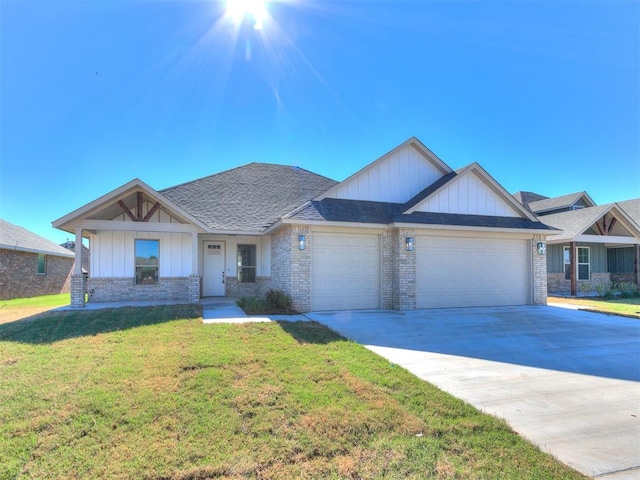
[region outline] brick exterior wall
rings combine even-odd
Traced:
[[[231,277],[227,276],[225,279],[225,292],[226,296],[231,297],[238,298],[242,296],[262,297],[271,287],[271,277],[257,277],[255,283],[239,283],[236,277]]]
[[[311,311],[311,251],[314,240],[309,226],[287,226],[272,234],[271,241],[271,279],[265,289],[272,288],[283,291],[291,296],[294,309],[302,312]],[[298,241],[299,235],[305,235],[305,250],[300,250]]]
[[[406,237],[415,237],[415,230],[403,228],[393,230],[391,234],[393,246],[392,249],[392,262],[394,258],[392,285],[393,293],[393,299],[392,308],[398,310],[416,310],[416,279],[417,275],[416,262],[416,251],[406,251]]]
[[[396,264],[395,259],[395,249],[397,237],[392,230],[385,230],[382,235],[381,240],[382,258],[381,271],[381,308],[389,310],[394,308],[394,273]]]
[[[591,273],[589,281],[579,280],[577,283],[577,293],[590,294],[596,295],[597,291],[597,285],[610,282],[611,280],[611,274],[607,272],[603,273]],[[565,279],[565,273],[559,273],[553,272],[548,274],[548,292],[552,294],[570,295],[571,289],[569,279]]]
[[[531,243],[532,247],[532,259],[533,295],[532,301],[533,305],[547,305],[547,254],[540,255],[537,250],[537,242],[545,242],[545,237],[541,235],[535,235]]]
[[[70,258],[51,255],[46,255],[46,274],[37,274],[37,254],[28,252],[0,249],[0,299],[24,298],[51,294],[70,293],[71,275],[73,271],[74,259]]]
[[[135,285],[133,277],[113,277],[99,278],[89,277],[87,287],[89,294],[89,302],[137,301],[162,299],[167,300],[181,300],[187,302],[192,301],[196,280],[199,301],[199,277],[195,276],[188,277],[160,277],[157,285]]]
[[[73,274],[71,278],[71,307],[76,308],[81,308],[85,307],[85,302],[86,280],[84,275],[77,275]]]

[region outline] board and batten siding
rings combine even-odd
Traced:
[[[509,217],[521,217],[520,213],[515,210],[510,204],[503,199],[474,173],[470,173],[458,177],[449,185],[417,207],[417,211],[426,212],[460,214],[483,215]]]
[[[608,272],[606,247],[602,244],[595,244],[591,243],[577,242],[576,246],[583,247],[589,247],[590,251],[590,273],[604,273]],[[564,244],[559,244],[547,245],[547,269],[548,273],[560,273],[564,272],[564,266],[563,247],[569,246],[569,242]]]
[[[191,275],[192,257],[192,244],[191,233],[173,233],[118,231],[100,231],[95,235],[91,237],[91,276],[96,278],[105,277],[134,277],[135,251],[135,239],[156,239],[160,241],[159,275],[163,277],[185,277]]]
[[[403,203],[410,199],[443,176],[443,173],[410,144],[403,148],[374,163],[338,186],[336,190],[327,196],[328,198]]]

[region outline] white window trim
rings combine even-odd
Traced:
[[[575,267],[576,271],[576,281],[590,281],[590,247],[584,246],[577,246],[575,254],[576,263]],[[564,253],[570,250],[570,246],[563,246],[563,272],[566,273],[566,266],[570,265],[570,252],[568,257],[569,261],[567,261],[567,255]],[[579,249],[586,249],[588,252],[588,263],[579,263]],[[579,277],[579,273],[580,271],[579,266],[582,265],[587,265],[588,274],[587,278],[581,279]]]
[[[135,287],[141,287],[150,286],[140,283],[136,283],[137,271],[138,264],[137,263],[137,255],[136,242],[139,240],[146,241],[150,240],[151,241],[158,241],[158,255],[157,276],[156,281],[153,285],[160,285],[160,257],[161,247],[160,243],[161,243],[159,238],[134,238],[134,279],[133,279]]]
[[[590,247],[582,246],[577,246],[576,251],[576,269],[577,267],[576,277],[578,281],[590,281]],[[579,249],[587,249],[587,263],[581,263],[579,260]],[[579,277],[580,268],[579,270],[580,265],[587,265],[587,278],[581,279]]]

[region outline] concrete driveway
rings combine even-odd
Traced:
[[[640,478],[640,320],[545,306],[541,307],[504,307],[426,310],[406,312],[384,311],[314,312],[306,316],[324,324],[422,378],[485,412],[505,419],[514,430],[566,464],[589,476],[611,480]]]

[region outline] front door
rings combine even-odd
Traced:
[[[203,296],[225,296],[225,246],[224,242],[205,241],[203,247]]]

